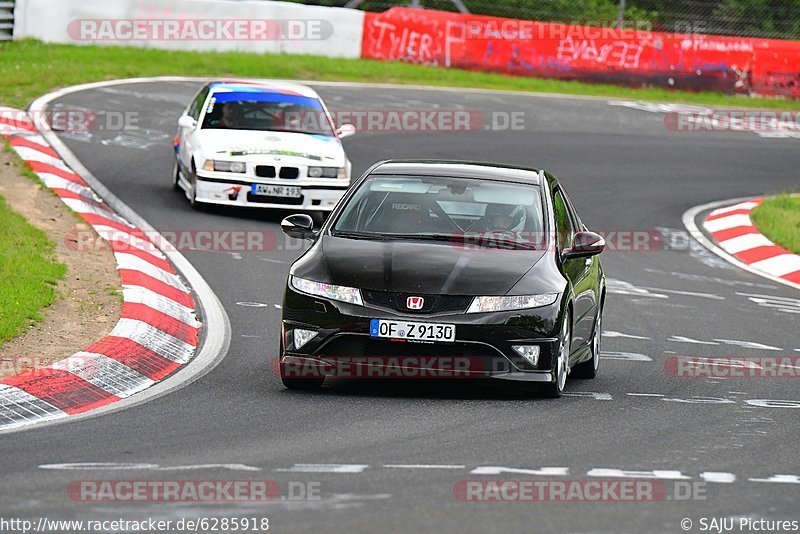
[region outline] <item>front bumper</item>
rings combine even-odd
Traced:
[[[214,177],[206,175],[198,174],[196,181],[196,201],[212,204],[246,207],[324,211],[331,211],[349,187],[349,180],[329,179],[311,179],[256,181],[217,178],[220,173],[214,173]],[[255,183],[266,183],[273,185],[301,188],[302,192],[301,197],[268,197],[251,194],[251,186]]]
[[[281,361],[284,371],[306,377],[319,376],[350,378],[492,378],[513,381],[551,383],[555,380],[553,371],[558,348],[560,304],[518,311],[471,314],[459,313],[421,314],[402,313],[386,309],[353,305],[304,294],[288,287],[284,298],[282,327],[283,351]],[[451,343],[423,343],[370,337],[370,320],[374,318],[434,323],[454,324],[456,341]],[[514,351],[511,345],[536,345],[540,348],[537,365],[533,366]],[[315,330],[316,336],[299,348],[294,346],[293,329]]]

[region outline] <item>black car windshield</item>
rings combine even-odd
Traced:
[[[511,246],[515,248],[537,248],[543,243],[544,231],[541,197],[538,186],[495,181],[450,177],[429,177],[373,175],[364,181],[347,203],[332,227],[333,236],[369,239],[425,239],[473,244],[480,246]]]
[[[215,93],[209,101],[202,127],[204,129],[217,129],[279,131],[302,133],[333,137],[334,133],[329,119],[320,101],[315,98],[289,94],[275,93],[222,92]]]

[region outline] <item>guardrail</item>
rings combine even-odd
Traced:
[[[0,0],[0,40],[10,40],[13,38],[14,18],[14,13],[15,3],[13,0],[7,1],[9,0],[4,1]]]

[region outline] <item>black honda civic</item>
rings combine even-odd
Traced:
[[[318,230],[309,215],[292,215],[281,221],[283,231],[289,236],[314,242],[291,267],[284,296],[279,366],[283,384],[290,389],[318,389],[328,377],[488,378],[519,382],[546,396],[560,397],[568,375],[592,379],[598,371],[605,279],[598,255],[606,244],[601,236],[586,229],[557,178],[542,170],[486,163],[423,160],[378,162],[356,181]]]

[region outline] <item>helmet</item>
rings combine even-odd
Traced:
[[[486,207],[485,218],[490,224],[493,230],[507,231],[512,232],[518,232],[524,229],[526,220],[525,206],[504,204],[488,204]]]

